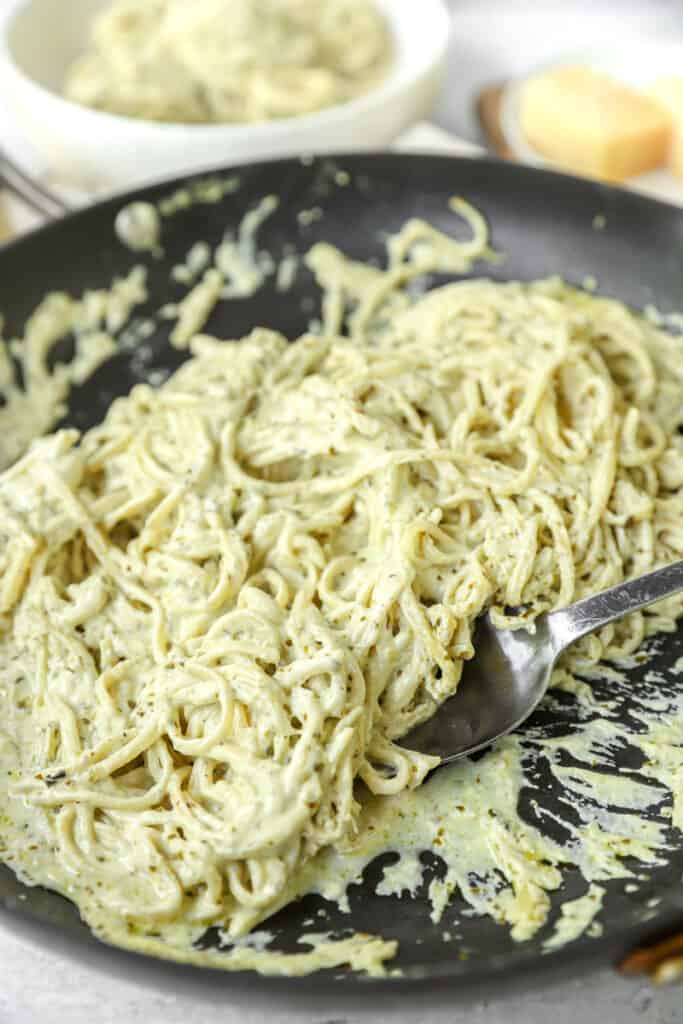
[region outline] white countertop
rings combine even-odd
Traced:
[[[291,993],[281,987],[270,991],[256,978],[250,995],[230,993],[230,978],[225,976],[224,998],[206,1001],[193,994],[184,997],[114,979],[62,957],[56,952],[44,952],[19,942],[0,930],[0,963],[3,967],[0,988],[0,1023],[7,1024],[177,1024],[261,1024],[265,1018],[268,1024],[385,1024],[548,1024],[675,1024],[683,1022],[683,990],[679,987],[654,991],[647,985],[618,978],[610,971],[601,971],[570,982],[541,987],[538,982],[529,982],[527,992],[500,993],[492,1002],[488,998],[460,1000],[456,989],[443,989],[431,993],[403,991],[341,997],[335,995],[297,996],[297,982],[292,982]]]
[[[493,999],[483,993],[461,999],[456,989],[338,996],[303,997],[294,981],[290,990],[270,990],[257,980],[248,996],[234,990],[227,975],[221,996],[204,999],[193,992],[185,998],[116,978],[60,955],[57,949],[47,952],[27,945],[9,933],[0,917],[0,1024],[193,1024],[261,1024],[265,1017],[269,1024],[358,1024],[366,1022],[409,1024],[618,1024],[683,1024],[683,987],[653,991],[648,985],[619,978],[611,969],[602,969],[559,984],[528,978],[525,991],[501,991]],[[455,12],[451,72],[436,119],[444,127],[474,141],[480,141],[470,101],[474,90],[492,80],[512,74],[565,50],[605,42],[612,46],[614,32],[679,33],[683,51],[683,7],[674,0],[449,0]],[[0,208],[0,235],[3,216]]]
[[[27,947],[0,931],[0,962],[3,966],[0,987],[0,1023],[8,1024],[154,1024],[263,1024],[341,1024],[385,1024],[601,1024],[679,1024],[683,1019],[683,990],[679,987],[654,992],[642,983],[621,980],[607,969],[563,984],[540,987],[530,980],[527,994],[499,994],[495,1000],[479,999],[461,1002],[455,989],[431,993],[383,993],[372,996],[304,998],[297,993],[297,981],[292,982],[291,996],[280,989],[269,992],[257,979],[249,996],[231,994],[230,977],[225,976],[224,999],[206,1002],[193,995],[183,998],[114,979],[54,954]]]

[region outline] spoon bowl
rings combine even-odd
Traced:
[[[683,591],[683,560],[633,579],[558,611],[541,616],[534,622],[533,631],[522,629],[496,629],[487,613],[476,622],[473,641],[475,656],[465,664],[457,692],[443,703],[432,717],[401,739],[403,746],[422,753],[438,756],[444,764],[478,751],[518,728],[533,712],[547,691],[555,665],[561,653],[577,640],[629,614]]]

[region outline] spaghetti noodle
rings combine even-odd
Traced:
[[[67,98],[85,106],[119,115],[156,121],[186,123],[254,123],[304,115],[345,102],[371,89],[386,73],[392,48],[387,26],[371,0],[192,0],[116,0],[96,19],[87,51],[70,67],[64,87]]]

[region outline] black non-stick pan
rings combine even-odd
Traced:
[[[383,259],[383,237],[417,215],[448,231],[467,231],[448,210],[448,198],[461,194],[483,211],[491,226],[494,246],[507,254],[507,261],[482,271],[498,279],[530,279],[556,272],[575,284],[594,276],[601,291],[639,308],[652,304],[665,314],[683,308],[683,211],[624,191],[541,171],[483,160],[397,155],[376,155],[265,163],[220,173],[238,176],[239,188],[213,203],[198,202],[163,219],[163,258],[145,258],[149,273],[149,314],[182,295],[182,287],[168,283],[170,270],[198,239],[218,244],[226,229],[235,229],[246,210],[268,193],[279,196],[280,207],[261,229],[260,246],[278,258],[293,247],[302,254],[317,240],[325,239],[359,260]],[[683,923],[683,837],[672,835],[674,850],[667,862],[653,869],[637,893],[628,893],[623,883],[609,884],[602,918],[603,938],[581,939],[552,956],[541,956],[541,938],[521,945],[512,942],[508,930],[487,919],[464,917],[459,926],[458,954],[441,936],[461,907],[456,900],[438,929],[431,924],[426,898],[398,899],[374,895],[380,866],[371,864],[363,883],[351,890],[351,915],[330,909],[325,929],[356,929],[398,939],[403,980],[454,978],[460,985],[561,962],[575,964],[613,960],[641,941]],[[194,179],[186,179],[106,202],[58,221],[0,251],[0,310],[6,317],[6,334],[19,333],[28,314],[47,290],[61,289],[74,293],[103,285],[141,260],[118,241],[113,227],[116,212],[133,198],[156,202]],[[6,924],[56,947],[132,971],[141,958],[111,951],[94,940],[72,906],[55,894],[22,886],[8,869],[0,868],[0,907]],[[319,309],[319,295],[307,270],[300,268],[291,291],[279,293],[272,280],[252,298],[222,303],[206,327],[221,338],[239,338],[257,324],[267,324],[295,338]],[[141,351],[118,355],[72,396],[67,422],[84,429],[99,421],[112,400],[152,371],[173,368],[184,358],[167,344],[168,325],[163,320]],[[268,925],[283,949],[295,950],[302,923],[320,907],[320,900],[309,898],[279,913]],[[683,685],[672,666],[683,654],[683,631],[667,639],[649,668],[662,673],[668,691]],[[560,734],[573,728],[572,708],[557,709],[539,711],[530,724]],[[145,972],[158,974],[165,984],[190,981],[199,971],[144,961]],[[202,984],[229,987],[246,982],[234,975],[204,972]],[[332,983],[329,975],[288,984],[307,986]],[[645,687],[644,669],[635,669],[633,683]],[[608,695],[609,682],[596,682],[598,694]],[[565,894],[581,883],[570,875]],[[629,698],[623,697],[621,714],[629,715]],[[544,795],[552,812],[553,792]]]

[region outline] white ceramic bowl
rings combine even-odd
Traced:
[[[91,19],[106,5],[106,0],[5,0],[0,10],[0,95],[19,132],[58,181],[89,191],[107,191],[210,166],[284,155],[379,148],[390,144],[405,128],[428,113],[434,104],[443,76],[451,20],[442,0],[374,0],[386,16],[393,35],[396,53],[393,69],[384,81],[367,94],[348,103],[306,116],[254,125],[170,125],[115,116],[88,109],[65,100],[58,94],[68,65],[84,47]]]

